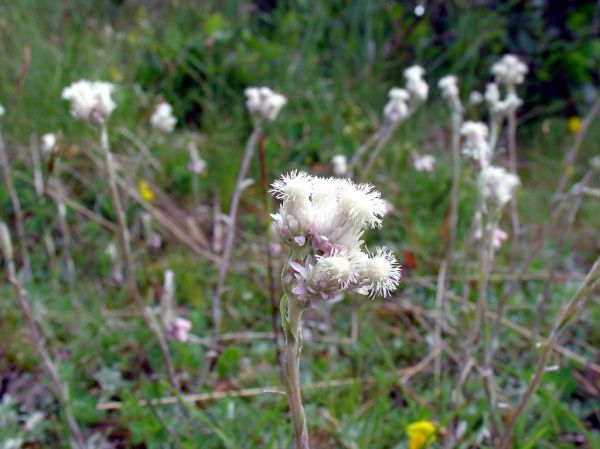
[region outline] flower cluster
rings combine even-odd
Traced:
[[[489,224],[486,228],[487,232],[486,233],[488,238],[491,238],[493,248],[497,250],[502,246],[503,242],[507,240],[508,236],[507,232],[502,229],[498,227],[494,227],[492,232],[492,228]],[[475,231],[474,238],[477,240],[481,240],[483,236],[481,226]]]
[[[513,87],[524,82],[525,76],[528,72],[528,68],[526,64],[522,62],[519,58],[511,54],[505,54],[499,61],[492,65],[491,72],[494,75],[497,82],[508,87],[512,86]]]
[[[492,151],[488,142],[488,126],[481,122],[465,121],[461,128],[461,133],[465,138],[462,151],[464,155],[479,162],[482,167],[488,165],[492,155]]]
[[[500,91],[496,83],[488,83],[486,86],[485,99],[491,114],[498,117],[504,116],[520,107],[523,101],[518,97],[514,91],[509,91],[505,99],[501,100]]]
[[[449,101],[453,101],[454,99],[459,97],[458,80],[455,75],[447,75],[438,80],[438,87],[441,91],[443,98]]]
[[[420,65],[414,65],[404,70],[404,76],[406,80],[406,88],[411,95],[421,102],[425,101],[428,96],[429,86],[423,78],[425,71]]]
[[[421,66],[415,65],[404,70],[404,76],[406,80],[406,84],[405,88],[392,88],[389,92],[389,99],[384,109],[384,116],[387,121],[393,123],[398,123],[406,118],[410,115],[412,109],[427,99],[429,87],[423,78],[424,70]]]
[[[414,160],[414,166],[415,170],[421,172],[423,171],[428,172],[432,172],[434,169],[436,161],[435,157],[431,155],[418,155]]]
[[[250,87],[245,89],[244,94],[247,98],[246,104],[250,113],[264,120],[274,121],[283,107],[287,102],[287,97],[275,92],[267,87]]]
[[[345,177],[348,172],[348,168],[347,159],[345,155],[341,154],[338,154],[333,156],[331,161],[334,175],[340,177]]]
[[[187,147],[190,158],[190,162],[188,164],[188,169],[191,173],[198,174],[206,174],[207,162],[201,159],[196,146],[192,141]]]
[[[114,90],[114,85],[110,83],[101,81],[96,81],[80,80],[63,89],[62,94],[62,98],[70,102],[71,107],[70,112],[77,120],[86,121],[90,121],[96,123],[102,123],[108,118],[116,106],[110,95]]]
[[[495,210],[499,210],[507,204],[513,196],[516,189],[520,184],[520,180],[517,176],[510,173],[505,169],[501,167],[491,166],[485,166],[481,171],[478,178],[479,190],[484,202],[484,206],[486,211]]]
[[[362,251],[362,236],[366,229],[380,226],[387,207],[378,192],[374,191],[372,186],[365,184],[356,184],[347,179],[314,177],[306,173],[294,171],[274,182],[272,192],[282,203],[278,213],[273,215],[276,230],[292,250],[292,259],[289,264],[292,285],[291,290],[298,298],[313,301],[333,299],[344,290],[372,296],[380,295],[387,296],[398,286],[401,273],[400,266],[387,248],[378,248],[374,254]]]
[[[5,109],[1,103],[0,105],[0,117],[4,116],[5,112]]]
[[[177,121],[173,114],[173,108],[169,103],[165,102],[160,102],[153,113],[150,120],[152,127],[162,132],[166,133],[170,133],[173,131]]]
[[[47,154],[51,154],[54,149],[56,145],[57,139],[55,134],[53,133],[47,133],[43,135],[41,139],[42,143],[41,147],[43,152]]]

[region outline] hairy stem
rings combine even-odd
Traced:
[[[309,449],[309,439],[305,415],[301,396],[299,366],[302,341],[301,316],[305,308],[293,295],[286,295],[287,301],[287,315],[283,324],[286,337],[286,343],[284,361],[286,380],[285,384],[292,423],[294,428],[295,442],[296,449]]]

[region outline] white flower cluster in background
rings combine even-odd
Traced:
[[[429,88],[427,83],[423,78],[425,71],[420,65],[414,65],[404,70],[404,76],[406,80],[406,88],[411,95],[411,96],[415,97],[418,101],[423,102],[427,99],[428,95]]]
[[[173,114],[173,108],[169,103],[165,102],[160,102],[157,106],[152,115],[150,120],[152,127],[162,132],[166,133],[170,133],[173,131],[177,121]]]
[[[408,117],[416,107],[427,99],[429,87],[423,77],[425,71],[421,66],[415,65],[408,68],[404,71],[404,76],[406,80],[406,84],[405,88],[392,88],[388,93],[389,98],[388,102],[384,108],[384,116],[387,121],[393,123],[398,123]]]
[[[426,154],[427,155],[420,155],[416,157],[413,162],[415,170],[419,172],[432,172],[435,167],[436,160],[434,156]]]
[[[5,109],[1,103],[0,105],[0,117],[4,116],[5,114]]]
[[[442,97],[448,101],[453,101],[459,97],[458,80],[455,75],[447,75],[438,80],[438,87],[442,93]]]
[[[115,87],[111,82],[80,80],[63,89],[62,94],[62,98],[70,102],[70,109],[71,113],[77,120],[86,121],[90,121],[96,123],[102,123],[108,118],[116,106],[111,97]]]
[[[502,167],[488,166],[482,169],[478,178],[479,191],[484,201],[484,207],[487,212],[498,211],[506,205],[510,201],[514,194],[516,189],[520,184],[520,180],[517,176],[512,174]]]
[[[267,87],[250,87],[245,89],[244,94],[247,98],[246,105],[250,113],[264,120],[273,121],[275,120],[283,107],[287,102],[287,98]]]
[[[488,134],[489,134],[487,125],[481,122],[467,121],[463,123],[461,130],[461,134],[464,138],[462,151],[465,156],[479,162],[483,168],[489,164],[492,156],[492,152],[488,140]]]
[[[528,68],[526,64],[521,61],[517,56],[510,54],[506,54],[498,61],[492,65],[491,72],[495,77],[497,83],[507,86],[515,86],[524,82],[525,76],[528,72]]]
[[[492,227],[493,226],[489,225],[486,227],[487,231],[487,237],[492,239],[491,240],[493,248],[497,250],[502,246],[503,242],[507,240],[508,236],[507,232],[498,227],[493,227],[493,233],[492,231]],[[481,240],[483,236],[481,226],[475,231],[474,238],[477,240]]]
[[[523,101],[518,97],[514,91],[508,91],[508,92],[504,100],[501,100],[500,90],[496,83],[488,83],[486,86],[485,99],[491,114],[500,117],[504,116],[520,107]]]
[[[346,156],[342,154],[338,154],[333,156],[331,161],[333,169],[333,174],[338,177],[345,177],[348,172],[348,165]]]
[[[41,146],[42,152],[47,154],[52,153],[57,141],[56,136],[54,133],[47,133],[42,136],[41,140],[42,144]]]
[[[273,215],[276,230],[292,251],[292,259],[289,264],[293,282],[292,293],[301,299],[313,302],[333,299],[345,290],[371,296],[381,295],[387,296],[396,288],[400,280],[401,270],[395,258],[387,248],[379,248],[373,255],[362,250],[362,236],[367,228],[379,227],[386,210],[385,203],[371,185],[354,183],[348,179],[315,177],[303,172],[293,171],[273,183],[272,193],[282,202],[278,213]]]

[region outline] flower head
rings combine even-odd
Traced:
[[[114,90],[114,85],[110,83],[101,81],[96,81],[80,80],[63,89],[62,94],[62,98],[69,101],[71,106],[71,113],[77,120],[86,121],[90,121],[96,123],[102,123],[108,118],[116,106],[110,95]]]
[[[491,71],[495,78],[497,83],[513,87],[519,84],[523,83],[525,76],[528,72],[528,68],[526,64],[521,61],[517,56],[510,54],[506,54],[497,62],[493,65]]]
[[[275,228],[285,242],[298,254],[304,254],[299,260],[290,260],[290,269],[295,280],[294,294],[312,301],[332,299],[345,289],[368,295],[387,295],[396,288],[400,279],[400,268],[391,252],[385,249],[378,249],[374,256],[361,251],[363,233],[366,229],[380,226],[382,217],[386,214],[386,205],[372,185],[356,184],[348,179],[315,177],[303,172],[293,171],[273,183],[272,192],[282,203],[278,213],[273,215]]]
[[[510,173],[501,167],[487,166],[482,169],[479,175],[478,182],[480,194],[484,200],[484,204],[487,210],[492,209],[500,209],[510,201],[513,196],[516,189],[520,184],[520,180],[517,176]]]
[[[393,123],[397,123],[405,119],[408,115],[409,111],[407,102],[410,98],[410,94],[407,90],[399,88],[392,88],[389,92],[389,102],[385,105],[383,114],[386,120]]]
[[[189,337],[189,332],[192,327],[192,323],[188,320],[180,317],[176,317],[166,326],[166,334],[167,338],[176,340],[182,342],[188,341]]]
[[[191,143],[187,146],[190,158],[190,162],[188,164],[188,168],[192,173],[197,174],[202,174],[206,173],[207,164],[204,160],[200,158],[197,147],[194,143]]]
[[[494,232],[490,235],[491,226],[488,224],[487,229],[488,238],[489,236],[492,240],[492,245],[494,249],[498,249],[502,246],[503,242],[508,239],[508,235],[505,231],[498,227],[494,227]],[[475,232],[474,236],[476,240],[482,240],[483,234],[481,228],[480,228]]]
[[[578,133],[581,129],[583,125],[581,118],[576,116],[573,116],[568,119],[567,124],[568,131],[574,134]]]
[[[434,156],[430,155],[420,155],[414,159],[414,166],[415,170],[421,172],[423,171],[428,172],[432,172],[434,169],[436,160]]]
[[[335,176],[342,177],[346,175],[348,171],[347,159],[345,155],[341,154],[336,154],[338,155],[333,156],[331,161],[333,168],[333,172]]]
[[[42,136],[42,143],[41,147],[43,152],[46,153],[51,153],[53,150],[56,144],[56,135],[53,133],[47,133]]]
[[[250,87],[244,90],[244,93],[247,98],[246,104],[250,113],[262,119],[270,121],[274,121],[283,107],[287,102],[287,97],[275,92],[267,87]]]
[[[453,99],[458,98],[459,94],[458,85],[458,78],[454,75],[447,75],[443,77],[438,81],[438,86],[442,93],[442,97],[448,100],[452,100]]]
[[[0,117],[4,116],[5,114],[5,109],[1,103],[0,105]]]
[[[407,427],[407,432],[409,439],[409,449],[421,449],[423,448],[435,440],[436,428],[432,422],[424,420],[422,421],[418,421],[411,424]]]
[[[488,138],[488,126],[481,122],[465,121],[461,128],[461,134],[465,138],[462,151],[464,155],[474,160],[479,161],[482,166],[488,165],[492,155],[491,148],[487,140]]]
[[[413,97],[420,102],[422,102],[426,100],[428,96],[429,86],[423,78],[425,71],[420,65],[414,65],[404,70],[404,76],[406,80],[406,88]]]
[[[150,120],[152,127],[162,132],[167,133],[171,133],[175,126],[177,121],[173,114],[173,108],[169,103],[165,102],[160,102],[152,115]]]
[[[155,194],[154,193],[151,189],[147,181],[143,180],[139,182],[139,192],[141,197],[146,201],[150,201],[154,199],[155,198]]]

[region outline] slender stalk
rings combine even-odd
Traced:
[[[27,291],[22,286],[17,276],[14,261],[12,255],[12,243],[8,229],[4,223],[0,222],[0,237],[7,268],[8,280],[14,289],[36,350],[42,361],[43,366],[51,382],[52,388],[61,405],[69,430],[72,439],[71,446],[74,449],[86,449],[86,445],[85,440],[73,412],[69,399],[68,388],[60,379],[58,372],[46,347],[44,340],[29,304]]]
[[[596,261],[583,282],[575,294],[562,310],[554,326],[542,347],[539,361],[534,374],[530,381],[524,394],[518,404],[514,412],[511,416],[504,430],[499,444],[497,449],[507,449],[510,444],[515,425],[540,383],[546,368],[548,360],[558,342],[562,330],[573,320],[577,317],[585,305],[587,298],[600,283],[600,256]]]
[[[354,170],[358,162],[372,145],[378,141],[385,132],[386,126],[387,125],[383,125],[375,132],[360,146],[351,159],[348,165],[348,175],[351,179],[354,174]]]
[[[508,138],[509,164],[510,172],[518,177],[517,163],[516,142],[516,130],[517,126],[516,113],[516,109],[512,109],[508,115]],[[520,236],[520,223],[518,211],[516,195],[512,195],[510,203],[510,210],[513,234],[511,252],[511,264],[514,266],[516,259],[519,246]]]
[[[572,146],[565,157],[564,162],[564,171],[557,185],[555,196],[558,197],[563,191],[572,175],[573,165],[579,151],[579,150],[583,143],[590,127],[594,119],[600,112],[600,96],[595,102],[587,114],[583,121],[582,126],[576,136]]]
[[[22,264],[22,274],[24,280],[29,280],[31,277],[31,266],[29,256],[26,245],[24,219],[20,201],[15,187],[13,181],[10,165],[6,151],[4,141],[0,130],[0,164],[2,167],[5,182],[11,201],[15,218],[15,226],[19,242],[19,246],[21,254]]]
[[[255,151],[258,142],[262,134],[262,124],[258,121],[255,123],[253,131],[247,143],[240,168],[231,202],[227,225],[227,231],[224,249],[220,264],[217,283],[212,303],[213,329],[213,333],[215,338],[219,336],[221,329],[221,298],[229,265],[232,250],[235,238],[235,229],[240,199],[250,162]]]
[[[299,301],[293,294],[286,292],[282,299],[281,311],[287,310],[287,313],[282,312],[282,322],[286,338],[286,343],[284,359],[284,363],[286,378],[285,385],[292,423],[294,428],[295,442],[296,449],[309,449],[309,439],[305,414],[302,402],[300,384],[299,365],[302,342],[301,315],[307,306]]]
[[[274,335],[273,340],[275,347],[275,359],[281,370],[282,379],[284,374],[281,364],[281,354],[279,342],[280,332],[277,321],[278,307],[276,296],[276,284],[274,272],[274,264],[271,244],[272,242],[272,228],[269,216],[271,209],[271,203],[268,191],[268,172],[264,147],[264,139],[261,139],[258,146],[259,150],[259,160],[263,199],[263,204],[266,217],[265,232],[265,251],[267,262],[267,270],[269,290],[269,297],[271,305],[271,323]]]
[[[442,332],[446,311],[446,299],[445,295],[447,280],[447,275],[451,268],[452,261],[456,238],[458,218],[458,207],[460,179],[460,130],[462,122],[462,105],[458,102],[452,106],[452,142],[451,146],[452,154],[452,181],[450,199],[449,224],[449,232],[445,255],[445,258],[440,267],[438,275],[438,285],[436,295],[436,306],[437,310],[435,328],[435,347],[441,350],[443,339]],[[434,362],[434,369],[436,389],[439,389],[441,382],[442,351],[439,350]]]
[[[109,146],[107,128],[104,122],[101,129],[101,147],[105,157],[106,168],[108,175],[108,182],[111,194],[113,206],[117,218],[118,230],[117,234],[121,252],[125,265],[125,275],[130,295],[132,296],[137,309],[145,324],[157,340],[165,363],[170,380],[174,388],[178,390],[179,385],[166,340],[161,330],[156,326],[144,305],[138,289],[135,271],[135,266],[130,247],[130,235],[128,229],[124,210],[118,190],[115,166],[112,153]]]
[[[364,180],[367,176],[371,169],[375,161],[378,157],[384,147],[389,141],[398,127],[399,123],[388,124],[388,125],[384,127],[382,134],[375,144],[367,161],[365,165],[361,171],[359,177],[360,180]]]

